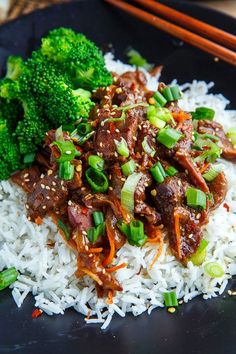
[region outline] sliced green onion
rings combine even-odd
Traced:
[[[104,166],[105,162],[102,158],[96,155],[90,155],[88,158],[88,163],[92,168],[97,169],[102,171],[104,170]]]
[[[92,241],[93,243],[97,241],[97,239],[105,233],[105,224],[104,222],[100,224],[96,227],[92,227],[88,229],[87,233],[87,237],[91,243]]]
[[[173,100],[178,100],[182,98],[182,94],[179,88],[180,87],[176,85],[174,86],[173,86],[169,89],[171,89],[172,97],[173,95]]]
[[[103,223],[104,221],[104,216],[103,212],[99,211],[96,211],[92,213],[95,226],[99,226],[98,225]]]
[[[228,130],[227,134],[226,134],[229,139],[232,143],[232,144],[235,148],[236,144],[236,128],[232,128]]]
[[[160,162],[156,162],[158,163],[154,164],[150,170],[151,173],[153,177],[157,183],[161,183],[165,181],[164,180],[166,176],[166,174]]]
[[[92,189],[96,192],[106,192],[109,186],[108,180],[105,174],[102,172],[96,169],[94,169],[91,167],[87,169],[85,173],[86,178]]]
[[[218,278],[222,277],[225,273],[222,267],[219,263],[213,262],[209,262],[204,265],[204,270],[206,273],[208,275],[213,278]]]
[[[205,147],[205,146],[209,148],[206,150],[200,155],[195,158],[194,157],[194,162],[198,163],[203,161],[207,159],[208,162],[213,162],[219,157],[220,157],[222,151],[220,147],[215,143],[209,140],[207,141],[201,140],[203,139],[199,139],[195,142],[195,146],[200,146]]]
[[[63,131],[71,133],[75,131],[75,125],[73,124],[63,124],[62,129]],[[61,139],[56,139],[57,141]]]
[[[199,208],[205,210],[206,208],[206,194],[200,190],[192,187],[189,187],[186,192],[187,201],[187,205],[190,207],[197,209]]]
[[[60,152],[60,157],[56,159],[57,162],[61,162],[70,161],[76,157],[76,156],[80,156],[81,154],[76,148],[74,144],[70,141],[56,141],[51,144],[57,146]]]
[[[136,164],[134,160],[132,159],[130,160],[124,164],[122,165],[121,166],[122,171],[125,176],[129,176],[130,175],[134,172],[136,168]]]
[[[25,164],[29,164],[33,162],[35,160],[36,154],[37,153],[31,153],[24,155],[23,163],[24,162]]]
[[[197,108],[196,108],[195,112],[191,112],[192,118],[196,120],[213,120],[215,115],[215,111],[213,109],[205,107],[199,107]]]
[[[204,239],[203,239],[200,244],[197,250],[191,257],[189,260],[195,265],[198,266],[202,264],[205,260],[206,256],[206,248],[208,244],[208,242]]]
[[[210,170],[203,174],[204,179],[208,182],[210,182],[214,180],[218,175],[221,171],[222,169],[218,166],[213,166]]]
[[[129,57],[128,63],[132,65],[134,65],[138,67],[142,67],[146,69],[147,70],[151,70],[153,66],[152,64],[148,63],[146,59],[137,51],[133,49],[131,49],[127,52],[127,56]]]
[[[56,129],[55,134],[55,140],[58,141],[64,141],[64,138],[62,126],[60,126],[60,127]]]
[[[155,99],[159,106],[164,107],[167,102],[166,98],[158,91],[153,95],[154,100]]]
[[[0,290],[2,290],[6,288],[16,281],[18,276],[18,273],[15,267],[12,267],[10,268],[0,272]]]
[[[128,224],[127,224],[123,221],[118,221],[116,224],[116,225],[121,232],[128,238],[130,237],[130,228]]]
[[[142,173],[134,173],[128,177],[125,182],[122,188],[121,193],[121,204],[123,208],[132,213],[133,213],[134,209],[134,196],[136,188],[140,180],[143,175]]]
[[[127,111],[134,108],[139,107],[148,107],[148,104],[143,102],[138,103],[125,106],[118,107],[114,107],[115,109],[119,111],[119,110],[123,112],[119,118],[109,118],[104,120],[103,122],[115,122],[124,121],[126,117],[126,111]]]
[[[144,233],[144,224],[139,220],[134,220],[130,222],[130,235],[128,239],[128,240],[131,245],[142,246],[145,242],[147,238],[147,237]]]
[[[126,140],[122,137],[121,136],[121,141],[114,140],[116,147],[117,152],[122,156],[127,157],[129,156],[129,151],[128,146]]]
[[[152,105],[151,104],[148,108],[147,106],[147,117],[151,124],[160,129],[164,128],[165,124],[162,122],[169,122],[173,120],[173,118],[171,112],[166,108],[160,107],[156,107]]]
[[[63,180],[72,180],[74,176],[74,165],[71,164],[70,161],[65,161],[60,163],[59,164],[59,178]]]
[[[73,139],[75,138],[79,145],[82,145],[94,135],[96,133],[93,131],[85,135],[78,135],[78,134],[73,137]]]
[[[145,136],[143,141],[142,144],[143,149],[146,153],[152,157],[155,155],[156,151],[156,150],[149,146],[151,145],[148,144],[147,137],[148,136]]]
[[[161,93],[162,93],[162,95],[166,98],[167,102],[173,101],[174,99],[172,93],[171,88],[167,86],[167,87],[164,88]]]
[[[165,171],[168,176],[174,176],[177,172],[178,174],[178,170],[173,167],[174,166],[169,166]]]
[[[184,136],[178,131],[172,128],[168,127],[165,128],[161,130],[160,131],[157,137],[157,141],[164,145],[165,146],[170,149],[174,147],[178,140]]]
[[[57,224],[58,228],[62,230],[67,240],[71,239],[70,238],[70,234],[68,226],[62,222],[62,220],[58,218],[57,220]]]
[[[92,127],[90,123],[82,123],[84,122],[80,123],[77,127],[77,133],[80,135],[84,135],[82,136],[86,135],[92,131]]]
[[[178,302],[176,294],[176,292],[172,291],[171,292],[167,292],[163,294],[165,305],[167,307],[176,307],[178,306]]]

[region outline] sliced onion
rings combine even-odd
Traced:
[[[121,191],[121,203],[122,207],[133,214],[134,210],[134,196],[136,188],[143,174],[141,172],[139,173],[134,173],[127,178]]]

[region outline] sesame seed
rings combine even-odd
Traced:
[[[52,175],[53,172],[50,168],[47,172],[48,177],[49,176]]]
[[[44,178],[44,174],[41,174],[40,177],[41,179]]]
[[[125,182],[127,180],[123,177],[122,176],[121,181]]]
[[[52,185],[55,186],[56,186],[56,182],[54,181],[52,181]]]
[[[113,186],[112,188],[110,185],[108,189],[112,191],[113,190]]]
[[[169,309],[168,307],[168,312],[171,313],[175,313],[176,309],[174,307],[170,307]]]
[[[103,97],[106,99],[110,99],[110,97],[106,95]]]
[[[109,173],[108,179],[111,180],[112,179],[112,175],[110,174]]]
[[[30,182],[30,179],[26,179],[23,181],[27,182]]]
[[[146,181],[144,184],[145,187],[148,187],[148,183]]]
[[[52,191],[55,192],[56,192],[56,189],[55,188],[51,188]],[[62,189],[63,190],[64,190],[63,186]]]
[[[116,151],[114,154],[115,157],[118,157],[118,153]]]
[[[45,197],[47,198],[45,199],[50,200],[50,197],[48,196]]]
[[[48,186],[44,187],[48,190],[50,190],[50,187]]]
[[[114,111],[109,114],[112,116],[116,115],[116,112]]]
[[[191,239],[193,236],[193,234],[190,234],[188,237]]]
[[[142,129],[141,125],[138,125],[138,129],[141,130],[142,130]]]
[[[122,88],[118,87],[116,90],[116,93],[119,94],[122,92]]]
[[[219,58],[218,57],[214,57],[214,61],[217,62],[219,62]]]
[[[41,184],[41,188],[44,189],[45,189],[45,185],[43,184]]]
[[[85,250],[88,251],[89,249],[87,245],[85,245]]]
[[[73,235],[72,239],[75,240],[77,236],[76,234],[74,235]]]
[[[43,204],[42,209],[46,209],[46,205],[44,205]]]
[[[72,201],[70,199],[68,202],[69,207],[71,204],[72,206]]]
[[[34,182],[33,187],[37,186],[36,185],[36,182]]]
[[[182,185],[181,180],[178,180],[177,182],[179,187],[180,186]]]
[[[29,176],[29,173],[25,173],[23,177],[26,178]]]
[[[201,218],[201,214],[199,212],[196,216],[196,219],[200,219]]]
[[[30,222],[32,220],[30,216],[27,217],[27,218]]]
[[[103,146],[103,143],[101,141],[99,145],[102,149]]]
[[[25,205],[26,209],[29,209],[29,205],[27,204]]]
[[[181,305],[182,303],[183,305],[183,300],[180,300],[178,303]]]
[[[152,138],[152,142],[156,142],[155,138]]]
[[[87,234],[88,233],[84,230],[83,229],[82,234],[86,236]]]
[[[81,191],[85,191],[86,189],[86,187],[82,187],[81,190]]]
[[[138,189],[142,194],[143,190],[141,187],[138,187]]]
[[[133,136],[133,140],[136,141],[137,141],[137,140],[136,136]]]
[[[118,128],[116,129],[115,130],[116,133],[120,133],[120,131]]]
[[[71,150],[68,150],[64,152],[68,155],[71,155],[72,151],[71,153]]]
[[[101,123],[102,128],[103,127],[105,123],[104,122],[103,120]]]
[[[82,165],[80,164],[76,166],[76,170],[77,172],[81,172],[82,168]]]
[[[105,270],[104,268],[102,271],[102,272],[104,275],[106,271]]]
[[[152,196],[156,196],[157,194],[157,192],[154,188],[152,191],[151,189],[151,194]]]
[[[91,252],[88,256],[91,258],[92,256],[93,258],[93,254]]]
[[[108,130],[106,130],[108,134],[110,134],[110,130],[106,129]]]
[[[231,296],[232,295],[232,291],[230,290],[228,290],[228,294]]]

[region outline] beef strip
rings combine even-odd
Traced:
[[[153,201],[157,209],[161,213],[162,223],[168,228],[168,233],[170,246],[173,253],[184,265],[188,259],[197,249],[202,237],[201,226],[207,219],[207,212],[200,212],[185,205],[185,194],[188,187],[190,186],[188,182],[178,176],[174,176],[172,177],[167,177],[164,182],[156,187],[156,197],[152,196]],[[180,225],[180,244],[176,233],[175,216],[177,213],[180,217],[179,221]]]
[[[198,123],[198,132],[201,134],[205,134],[205,133],[217,136],[220,140],[219,145],[222,149],[223,150],[222,155],[225,159],[232,160],[236,159],[236,150],[233,146],[229,139],[226,136],[224,132],[223,128],[221,124],[214,121],[204,120],[200,120]]]
[[[227,181],[224,173],[222,172],[220,172],[216,178],[211,182],[208,183],[209,189],[210,191],[213,195],[213,205],[211,208],[211,209],[215,209],[216,208],[224,201],[227,191]]]
[[[88,229],[93,226],[92,214],[94,210],[89,208],[84,207],[81,205],[70,201],[68,205],[68,216],[70,224],[73,228],[78,230],[82,232],[82,231],[86,231],[86,233]]]
[[[59,179],[56,173],[50,175],[46,175],[39,180],[34,187],[32,191],[28,194],[27,199],[27,204],[26,204],[28,212],[28,216],[31,220],[35,221],[38,216],[42,218],[50,211],[55,211],[59,207],[65,204],[68,194],[68,189],[65,182]]]
[[[24,191],[29,193],[30,192],[33,190],[35,183],[37,183],[40,179],[40,174],[41,174],[39,169],[38,166],[34,165],[26,169],[19,171],[15,173],[11,176],[12,181],[20,186]]]

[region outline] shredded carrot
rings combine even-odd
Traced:
[[[36,217],[35,222],[37,225],[41,225],[42,223],[42,218],[39,216],[37,216],[37,219]]]
[[[176,238],[177,248],[177,252],[180,259],[181,257],[181,251],[180,247],[181,241],[180,222],[180,217],[181,217],[178,213],[174,213],[174,225]]]
[[[110,247],[110,251],[108,256],[103,262],[103,266],[106,266],[111,263],[113,258],[114,258],[115,254],[115,246],[114,237],[114,233],[110,224],[111,223],[107,223],[106,226],[107,236],[109,241]]]
[[[178,112],[172,112],[172,115],[175,120],[180,123],[182,123],[186,120],[190,119],[190,117],[189,113],[182,111]]]
[[[90,248],[88,252],[89,253],[101,253],[103,250],[103,248],[101,247],[97,248]]]
[[[160,243],[157,253],[152,262],[149,269],[151,270],[161,254],[163,249],[164,242],[162,238],[159,240]]]
[[[203,174],[209,166],[211,164],[209,163],[205,163],[200,169],[200,173]]]
[[[154,231],[156,236],[154,237],[149,237],[146,242],[153,243],[160,242],[160,241],[162,237],[162,233],[160,229],[158,228],[160,227],[156,227]]]
[[[131,215],[126,209],[122,208],[120,201],[116,198],[114,196],[113,202],[116,207],[120,212],[124,221],[127,223],[129,223],[131,221],[132,217]]]
[[[110,290],[108,292],[108,297],[106,301],[107,304],[113,304],[113,292],[114,291]]]
[[[90,269],[84,268],[80,268],[80,272],[81,271],[88,275],[89,276],[96,282],[101,286],[103,285],[103,283],[98,276],[89,270]]]
[[[32,318],[37,318],[42,315],[43,311],[40,309],[36,308],[32,313]]]
[[[85,319],[85,320],[89,320],[91,316],[91,311],[89,310],[87,315]]]
[[[223,206],[227,211],[228,213],[230,210],[230,209],[229,205],[225,202],[223,205]]]
[[[123,268],[127,267],[128,264],[126,263],[120,263],[122,264],[112,267],[108,268],[105,270],[109,273],[111,273]]]

